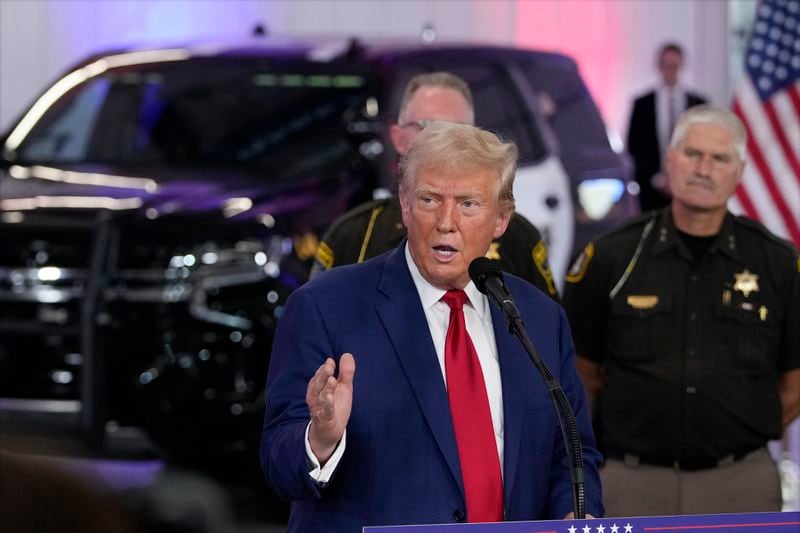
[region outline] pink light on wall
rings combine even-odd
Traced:
[[[596,2],[566,0],[559,2],[517,2],[516,7],[516,45],[527,48],[536,48],[564,53],[570,56],[575,60],[590,91],[605,118],[626,112],[619,107],[626,105],[629,89],[622,86],[622,67],[625,57],[619,36],[622,32],[620,14],[622,8],[619,2]]]

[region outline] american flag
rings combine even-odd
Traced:
[[[762,0],[758,6],[752,33],[744,56],[746,75],[737,89],[733,104],[733,110],[743,122],[748,132],[748,160],[742,181],[730,203],[730,210],[745,214],[764,223],[770,230],[800,246],[800,0]]]

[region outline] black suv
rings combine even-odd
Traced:
[[[464,78],[474,91],[477,124],[515,139],[522,153],[517,198],[521,211],[541,227],[549,239],[556,272],[563,272],[567,257],[591,237],[633,214],[626,160],[610,149],[602,120],[572,60],[562,55],[488,46],[362,42],[357,40],[298,41],[267,38],[241,45],[211,45],[115,51],[92,56],[69,71],[42,94],[0,141],[0,416],[7,424],[43,422],[49,432],[58,426],[97,443],[125,428],[142,428],[169,452],[205,462],[249,449],[258,440],[263,409],[262,391],[273,334],[287,296],[307,279],[319,235],[346,209],[392,188],[396,158],[386,134],[409,78],[423,71],[448,70]]]

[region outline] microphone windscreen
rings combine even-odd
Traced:
[[[468,268],[468,270],[470,277],[480,291],[485,293],[485,282],[488,276],[498,276],[501,280],[503,279],[502,272],[497,261],[491,260],[485,257],[478,257],[471,262]]]

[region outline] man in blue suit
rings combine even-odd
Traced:
[[[495,135],[468,125],[434,122],[424,128],[401,163],[399,195],[408,237],[398,248],[367,262],[326,271],[291,295],[275,338],[267,383],[267,407],[261,451],[262,470],[277,494],[292,501],[289,531],[359,531],[367,525],[507,520],[558,519],[568,516],[573,506],[569,467],[556,414],[545,386],[523,349],[507,331],[504,318],[475,287],[467,274],[470,261],[487,253],[490,243],[505,231],[514,206],[512,191],[517,152],[514,144],[500,141]],[[565,313],[551,298],[517,277],[507,276],[508,289],[515,295],[530,336],[563,388],[575,411],[583,440],[587,514],[602,516],[598,462],[583,388],[574,368],[574,350]],[[474,362],[470,376],[481,384],[464,392],[458,353]],[[463,311],[450,302],[455,296],[464,300]]]

